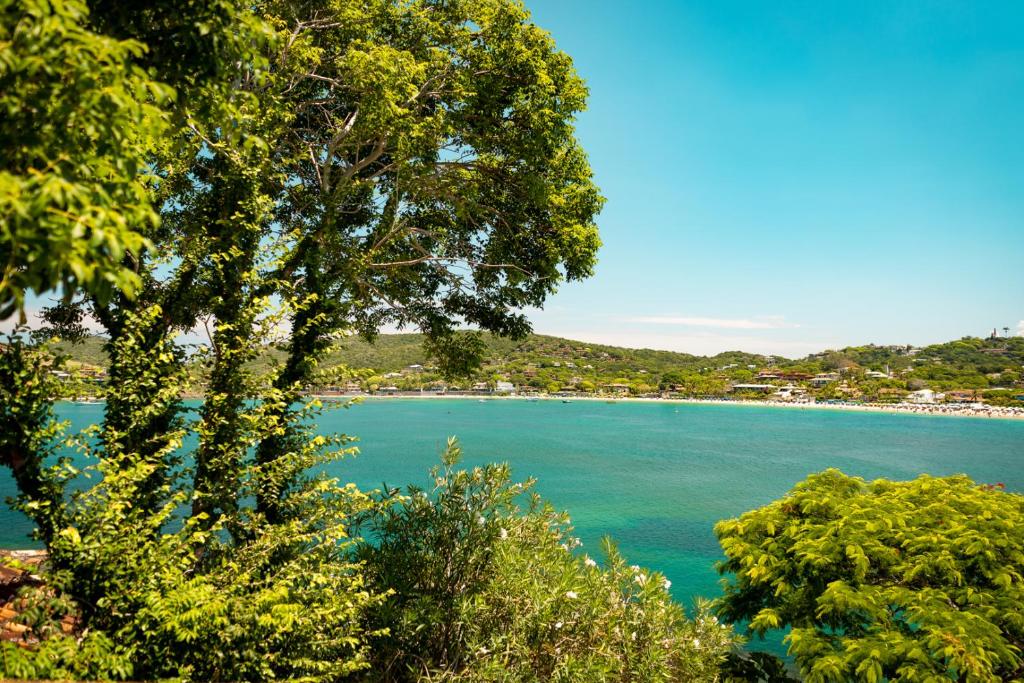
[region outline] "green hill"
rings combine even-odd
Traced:
[[[733,351],[708,357],[668,351],[635,349],[583,342],[545,335],[531,335],[519,342],[486,335],[487,351],[482,369],[470,380],[474,382],[504,380],[545,390],[567,387],[583,387],[586,391],[607,384],[628,384],[632,393],[643,393],[674,385],[694,394],[723,394],[732,383],[756,381],[757,375],[774,372],[811,375],[839,371],[849,383],[859,382],[876,394],[881,389],[910,389],[928,386],[937,389],[983,389],[1020,386],[1024,362],[1024,338],[967,338],[923,347],[866,345],[826,351],[795,360]],[[443,379],[430,371],[431,359],[423,348],[422,334],[384,334],[371,343],[355,337],[342,342],[325,364],[329,367],[341,364],[364,371],[371,384],[418,388]],[[107,364],[101,338],[93,337],[76,346],[61,345],[60,350],[75,360],[100,367]],[[269,349],[256,365],[265,367],[284,356],[282,352]],[[871,378],[869,372],[889,374],[889,378]],[[401,378],[382,376],[405,371]],[[424,366],[413,373],[409,366]]]

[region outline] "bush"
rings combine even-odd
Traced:
[[[871,484],[830,469],[797,485],[787,497],[715,527],[727,559],[718,569],[730,575],[717,611],[731,622],[747,621],[754,634],[789,626],[788,648],[809,683],[853,680],[876,681],[989,681],[1020,680],[1024,664],[1024,496],[1002,492],[1000,485],[978,486],[964,476],[937,478],[923,476],[909,482],[876,481]]]
[[[369,630],[387,629],[390,636],[374,641],[371,680],[506,681],[717,681],[718,667],[735,643],[731,629],[721,626],[701,603],[693,620],[670,598],[665,577],[627,564],[611,543],[605,542],[603,567],[590,557],[573,554],[578,541],[571,537],[567,519],[531,493],[532,482],[512,484],[508,465],[490,465],[469,471],[456,469],[461,452],[453,440],[443,455],[442,465],[431,472],[435,484],[430,492],[411,486],[403,496],[396,489],[383,492],[381,506],[362,519],[367,538],[358,551],[373,592],[391,594],[372,613]],[[522,511],[515,501],[529,494],[531,503]]]

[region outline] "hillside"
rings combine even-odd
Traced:
[[[865,345],[825,351],[796,360],[731,351],[708,357],[668,351],[625,348],[532,334],[519,342],[487,335],[485,364],[470,381],[454,382],[452,386],[468,387],[471,383],[505,381],[546,391],[572,390],[593,391],[615,385],[632,393],[645,393],[674,387],[682,393],[716,395],[729,391],[733,384],[759,381],[759,377],[783,376],[779,383],[800,382],[816,375],[836,374],[846,395],[871,398],[927,387],[939,390],[986,390],[994,387],[1019,388],[1024,364],[1024,338],[971,338],[922,347]],[[371,343],[355,338],[345,340],[329,358],[325,366],[344,365],[361,371],[364,386],[394,386],[404,390],[440,384],[444,379],[430,371],[431,363],[419,334],[385,334]],[[60,348],[74,360],[101,367],[107,363],[100,338],[94,337],[77,346]],[[283,353],[268,349],[256,366],[266,367]]]

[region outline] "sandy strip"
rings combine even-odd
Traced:
[[[775,401],[694,399],[680,398],[595,397],[521,396],[467,395],[437,394],[425,392],[389,395],[317,395],[321,399],[396,399],[441,400],[508,401],[518,401],[577,402],[648,403],[743,406],[797,409],[802,410],[835,410],[853,412],[870,412],[896,414],[1024,420],[1024,409],[990,406],[981,408],[954,406],[946,404],[850,404],[806,403]]]

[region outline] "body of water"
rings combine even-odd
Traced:
[[[686,604],[695,596],[716,596],[719,580],[712,566],[721,554],[712,530],[715,522],[775,500],[810,473],[834,466],[853,476],[909,479],[923,473],[942,475],[965,473],[981,483],[1004,482],[1009,490],[1024,491],[1024,421],[996,420],[742,406],[653,403],[554,402],[372,399],[346,410],[331,411],[322,419],[322,429],[358,436],[361,453],[334,466],[336,475],[365,489],[427,481],[427,474],[451,434],[461,439],[468,466],[497,461],[510,461],[516,478],[537,477],[539,492],[556,506],[569,511],[585,551],[598,555],[601,537],[612,535],[629,561],[661,571],[672,581],[672,593]],[[5,508],[0,514],[0,546],[25,548],[29,522]],[[58,413],[79,428],[100,420],[103,406],[63,404]],[[5,469],[0,480],[0,494],[13,495],[14,484]]]

